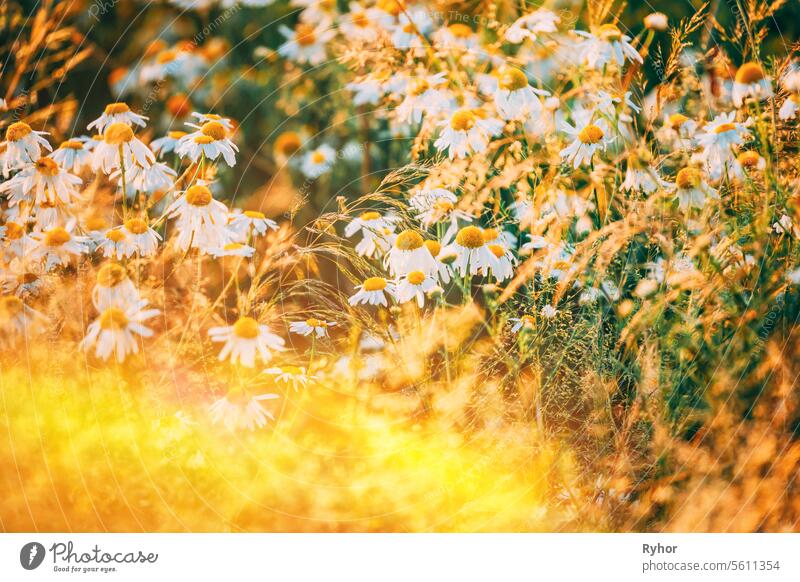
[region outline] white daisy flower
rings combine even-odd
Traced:
[[[463,277],[467,275],[475,275],[481,273],[487,274],[498,265],[497,258],[486,243],[483,232],[478,226],[468,226],[461,229],[457,234],[452,247],[457,255],[452,267]]]
[[[779,110],[779,118],[784,121],[795,118],[800,107],[797,102],[800,101],[800,94],[794,93],[788,96]]]
[[[437,286],[437,280],[429,275],[421,271],[412,271],[398,281],[396,295],[398,303],[405,303],[416,298],[417,303],[420,308],[424,307],[425,298],[425,294]]]
[[[393,245],[386,254],[384,258],[384,263],[388,268],[391,274],[396,277],[401,277],[413,271],[422,271],[426,273],[434,273],[439,269],[436,261],[424,244],[424,240],[420,234],[411,230],[405,230],[398,235]]]
[[[354,306],[364,304],[389,306],[385,295],[387,294],[393,298],[396,297],[396,291],[394,283],[380,277],[371,277],[364,280],[362,284],[356,287],[357,291],[348,300],[349,304]]]
[[[434,116],[449,108],[450,104],[450,98],[446,91],[439,87],[446,84],[446,73],[442,72],[434,75],[416,77],[409,81],[408,87],[404,90],[405,97],[395,111],[398,121],[402,123],[421,123],[424,114]]]
[[[607,23],[598,27],[594,34],[586,31],[575,30],[574,33],[583,39],[576,47],[580,61],[591,68],[600,70],[609,63],[614,63],[621,68],[627,60],[643,63],[643,59],[636,49],[630,43],[630,37],[622,33],[615,24]]]
[[[251,396],[242,388],[236,388],[230,389],[226,396],[211,404],[209,411],[213,424],[221,423],[229,430],[253,430],[264,427],[267,423],[267,419],[275,421],[274,416],[262,406],[261,402],[279,398],[278,394],[266,394]]]
[[[434,33],[433,38],[437,48],[448,49],[456,49],[464,51],[475,51],[480,50],[480,40],[477,34],[467,24],[456,22],[440,28]]]
[[[527,38],[534,41],[538,39],[540,35],[557,32],[557,25],[560,21],[559,17],[551,11],[546,9],[540,9],[519,18],[505,31],[505,39],[514,44],[518,44],[522,42]]]
[[[106,127],[103,136],[103,141],[94,148],[93,155],[93,165],[96,170],[101,170],[105,173],[109,174],[123,165],[127,168],[137,164],[143,167],[148,167],[155,162],[155,156],[146,145],[135,136],[130,126],[121,122],[111,123]]]
[[[319,147],[306,153],[301,164],[301,170],[304,175],[311,179],[315,179],[330,171],[334,164],[336,159],[336,150],[326,143]]]
[[[301,388],[307,387],[308,383],[316,380],[316,376],[308,374],[305,367],[291,366],[283,366],[279,367],[272,367],[264,370],[264,373],[273,376],[275,381],[289,385],[296,391]]]
[[[705,205],[707,197],[715,199],[719,198],[716,190],[708,185],[705,180],[701,171],[695,168],[687,167],[678,171],[674,185],[675,193],[679,201],[679,208],[684,211],[694,208],[702,209]]]
[[[241,317],[231,326],[221,326],[209,328],[209,334],[213,342],[225,342],[219,356],[219,360],[223,361],[229,358],[232,364],[238,363],[249,368],[255,367],[256,355],[265,363],[271,360],[273,351],[284,351],[285,341],[280,336],[273,334],[268,326],[257,322],[253,317]]]
[[[85,237],[77,236],[72,233],[74,223],[64,227],[57,226],[45,231],[35,233],[31,236],[36,240],[37,244],[32,251],[34,258],[45,261],[45,269],[49,272],[54,266],[68,264],[72,258],[79,256],[86,251]]]
[[[510,249],[501,244],[493,243],[486,244],[496,259],[495,264],[490,266],[486,274],[494,276],[497,281],[502,281],[509,279],[513,276],[514,266],[516,259]]]
[[[62,143],[56,151],[52,153],[50,157],[55,161],[66,171],[74,173],[79,173],[85,168],[91,166],[92,158],[91,152],[84,147],[84,142],[77,140],[69,140]]]
[[[512,333],[516,333],[523,329],[527,329],[529,330],[535,328],[536,321],[535,317],[531,315],[525,314],[518,318],[514,317],[510,317],[508,321],[513,322],[513,324],[511,329]]]
[[[160,162],[155,162],[148,167],[144,167],[137,165],[126,167],[125,172],[125,176],[127,192],[129,198],[134,197],[136,190],[150,194],[160,191],[168,190],[172,187],[177,176],[177,172],[164,163]],[[117,180],[120,187],[122,187],[122,173],[121,169],[117,169],[110,176],[110,180]]]
[[[10,207],[23,202],[39,205],[46,203],[54,204],[58,203],[67,205],[73,202],[78,196],[77,188],[82,184],[82,180],[61,167],[51,157],[41,156],[34,162],[27,165],[10,179],[0,185],[0,193],[8,193]]]
[[[125,307],[119,306],[113,306],[103,310],[97,319],[89,325],[86,336],[80,345],[83,350],[94,346],[95,356],[106,361],[114,354],[118,363],[123,362],[128,355],[138,353],[141,339],[135,336],[150,337],[154,334],[151,329],[143,325],[144,321],[157,315],[161,312],[156,309],[143,309],[147,304],[147,300],[140,300]]]
[[[0,284],[4,292],[19,296],[38,295],[47,282],[44,275],[41,271],[40,266],[28,260],[17,258],[13,258],[4,270],[0,270]]]
[[[657,170],[649,165],[644,164],[637,159],[629,159],[624,180],[620,187],[621,190],[629,192],[641,192],[647,194],[654,192],[659,189],[664,189],[670,185],[658,175]]]
[[[124,267],[116,263],[105,263],[97,272],[96,284],[92,291],[92,303],[99,312],[111,307],[119,307],[138,303],[140,298],[138,291],[129,277]]]
[[[304,321],[290,322],[290,331],[299,335],[308,336],[313,334],[318,338],[326,337],[328,334],[328,328],[337,325],[333,322],[328,322],[314,318],[310,318]]]
[[[261,211],[250,210],[242,211],[236,208],[229,218],[228,228],[232,231],[239,242],[245,242],[251,234],[254,236],[264,236],[268,230],[278,230],[278,223],[268,218]]]
[[[6,147],[3,156],[3,176],[7,177],[10,171],[38,160],[41,155],[41,148],[52,152],[52,147],[44,137],[49,133],[41,131],[35,131],[27,124],[23,122],[14,122],[7,127],[5,135],[6,139],[3,143]]]
[[[574,138],[570,145],[560,151],[560,155],[576,169],[583,164],[590,164],[596,151],[604,151],[608,143],[608,124],[604,119],[592,120],[593,115],[592,111],[575,111],[574,118],[575,124],[574,126],[563,120],[561,126],[562,131]]]
[[[18,222],[9,220],[0,227],[0,239],[4,243],[0,248],[6,256],[19,257],[25,259],[31,254],[32,249],[36,247],[38,243],[28,232],[25,226],[25,221]]]
[[[410,11],[404,11],[398,15],[398,21],[393,30],[391,38],[395,48],[402,50],[416,49],[423,47],[423,39],[420,37],[428,32],[432,27],[432,21],[427,12],[423,9]]]
[[[282,56],[301,64],[321,65],[327,58],[326,44],[335,37],[335,29],[331,28],[327,22],[323,22],[316,27],[303,22],[298,22],[293,30],[283,25],[279,26],[279,32],[287,39],[278,49],[278,53]]]
[[[391,216],[383,216],[377,211],[365,211],[359,216],[353,219],[345,228],[344,234],[349,238],[361,231],[362,238],[355,247],[356,252],[361,256],[372,258],[377,252],[384,253],[391,247],[391,240],[395,227],[394,223],[396,219]]]
[[[170,218],[178,218],[175,225],[178,232],[176,243],[180,249],[198,248],[202,250],[224,247],[228,242],[229,234],[227,229],[228,209],[223,203],[214,199],[210,189],[206,186],[199,183],[190,187],[165,210],[165,214]]]
[[[248,258],[252,257],[255,252],[255,248],[238,242],[231,242],[219,248],[213,248],[208,251],[213,257],[217,258],[233,256]]]
[[[543,306],[540,312],[542,316],[546,319],[551,319],[557,315],[557,309],[553,306],[548,304],[548,305]]]
[[[737,107],[741,107],[746,98],[750,97],[760,101],[767,99],[773,96],[772,85],[770,79],[766,77],[762,67],[758,64],[754,62],[746,62],[737,71],[734,80],[731,97],[734,103]]]
[[[129,106],[125,103],[120,102],[107,105],[103,113],[100,117],[88,124],[87,129],[91,130],[93,129],[100,133],[104,133],[109,126],[116,123],[122,123],[129,126],[136,125],[141,127],[145,127],[148,118],[131,112]]]
[[[186,156],[193,162],[197,163],[201,157],[211,160],[215,160],[221,156],[229,167],[233,167],[236,163],[236,153],[239,149],[228,136],[228,130],[220,121],[208,121],[199,127],[190,124],[186,124],[198,129],[180,138],[175,152],[182,157]]]
[[[457,158],[464,158],[473,153],[481,153],[486,149],[490,138],[482,126],[478,124],[478,119],[473,109],[465,108],[454,111],[450,118],[440,122],[443,128],[439,137],[433,145],[440,151],[447,151],[450,159]]]
[[[363,8],[360,3],[354,2],[349,2],[349,12],[341,15],[339,19],[338,28],[345,38],[370,42],[376,40],[378,36],[379,22],[381,15],[380,11],[374,8]]]
[[[180,139],[186,136],[188,132],[180,131],[171,131],[165,136],[152,141],[150,145],[152,151],[160,157],[162,157],[167,154],[175,151],[180,142]]]
[[[734,158],[733,147],[741,145],[750,135],[746,128],[746,124],[735,122],[736,111],[718,114],[713,120],[704,127],[702,132],[697,135],[697,143],[703,147],[702,159],[713,166],[722,166]]]
[[[498,79],[498,87],[494,95],[494,103],[500,115],[507,120],[517,119],[529,116],[540,118],[543,108],[539,96],[549,96],[549,92],[533,88],[529,85],[527,76],[521,69],[505,65],[500,71]]]
[[[233,132],[234,128],[234,124],[232,120],[213,113],[208,113],[192,112],[191,116],[197,120],[196,124],[186,122],[186,125],[195,129],[201,129],[206,123],[213,122],[220,124],[229,132]]]

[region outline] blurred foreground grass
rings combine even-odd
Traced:
[[[267,403],[284,421],[253,433],[232,433],[210,423],[205,410],[213,394],[196,395],[186,388],[195,380],[169,372],[169,382],[153,366],[135,378],[113,369],[93,370],[66,362],[56,365],[44,360],[0,366],[0,520],[4,531],[544,531],[599,528],[566,505],[551,502],[555,485],[571,479],[574,468],[569,455],[537,446],[535,436],[525,427],[506,428],[501,432],[463,434],[431,420],[420,423],[395,420],[392,414],[359,405],[347,391],[316,384],[304,393],[290,393],[282,410],[280,400]]]

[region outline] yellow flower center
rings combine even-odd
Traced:
[[[696,168],[683,168],[676,174],[676,183],[679,189],[690,189],[699,187],[702,182],[702,175]]]
[[[59,167],[55,161],[48,157],[41,157],[35,162],[36,170],[41,174],[45,176],[52,177],[58,175],[59,171]]]
[[[483,246],[484,242],[483,234],[480,228],[473,226],[468,226],[461,229],[457,234],[456,239],[456,243],[460,246],[471,249],[479,248]]]
[[[27,124],[23,122],[17,122],[10,124],[6,131],[6,140],[12,142],[18,141],[32,133],[31,127]]]
[[[199,135],[194,138],[195,143],[202,145],[212,144],[215,140],[212,136],[203,135]]]
[[[426,277],[424,272],[420,271],[413,271],[408,274],[407,278],[408,282],[415,286],[420,285],[423,283]]]
[[[589,124],[580,131],[577,138],[584,144],[590,145],[598,143],[604,138],[604,134],[601,128],[593,124]]]
[[[426,240],[424,244],[429,251],[433,257],[437,257],[441,251],[442,246],[440,242],[435,240]]]
[[[501,72],[498,83],[499,87],[504,90],[511,91],[522,89],[528,86],[528,81],[527,77],[523,71],[517,68],[511,67],[504,67]]]
[[[235,335],[240,338],[247,339],[254,339],[258,337],[259,333],[259,324],[254,318],[248,317],[242,317],[234,323],[233,330]]]
[[[308,46],[314,44],[316,40],[315,35],[314,28],[308,24],[302,23],[298,23],[295,29],[295,41],[301,46]]]
[[[118,243],[126,239],[126,234],[121,230],[114,229],[107,231],[105,237],[113,242]]]
[[[360,28],[365,28],[370,25],[370,21],[365,12],[360,11],[352,14],[351,16],[351,20],[354,25]]]
[[[130,111],[129,107],[126,103],[122,102],[108,104],[105,108],[105,115],[114,115],[127,113]]]
[[[265,216],[262,212],[250,210],[247,210],[242,213],[247,217],[253,219],[263,219],[266,217]]]
[[[676,113],[669,116],[668,121],[669,124],[672,129],[677,129],[687,121],[688,121],[688,117],[680,113]]]
[[[139,235],[145,233],[148,229],[148,225],[144,220],[137,218],[133,218],[125,222],[125,229],[129,232],[135,235]]]
[[[233,251],[241,249],[244,245],[241,243],[229,243],[225,245],[224,244],[223,250],[229,251]]]
[[[186,135],[186,132],[180,131],[171,131],[169,132],[168,133],[168,137],[172,139],[177,140],[181,138]]]
[[[324,321],[314,318],[310,318],[306,320],[306,324],[310,327],[316,327],[327,328],[328,324]]]
[[[301,146],[301,140],[299,135],[294,132],[284,132],[276,138],[275,147],[276,151],[288,156],[298,150]]]
[[[372,277],[366,279],[363,283],[363,290],[368,292],[375,291],[379,291],[385,289],[387,285],[387,281],[383,278],[377,277]]]
[[[402,8],[397,0],[379,0],[376,4],[377,8],[394,16],[398,16],[400,13]]]
[[[412,84],[410,92],[412,96],[420,96],[431,87],[429,83],[426,79],[422,78],[420,79],[415,79]]]
[[[109,263],[102,266],[97,273],[97,284],[100,286],[109,288],[114,287],[127,278],[127,272],[121,265],[114,263]]]
[[[759,64],[753,62],[749,62],[743,64],[737,71],[735,78],[735,82],[742,84],[749,84],[756,83],[764,79],[765,75],[763,70]]]
[[[375,220],[381,218],[381,214],[375,211],[366,211],[361,214],[360,219],[364,221],[368,221]]]
[[[186,190],[185,198],[188,204],[198,207],[203,207],[209,205],[213,199],[211,191],[208,187],[201,185],[195,185]]]
[[[451,128],[456,131],[468,131],[473,128],[476,122],[476,117],[470,109],[460,109],[453,114],[450,121]]]
[[[120,330],[126,328],[129,322],[124,312],[118,308],[109,308],[102,313],[100,317],[100,327],[105,330]]]
[[[757,166],[760,160],[760,157],[758,153],[754,151],[746,151],[739,154],[737,158],[738,162],[744,167],[751,168]]]
[[[437,200],[433,205],[433,209],[439,214],[445,214],[453,210],[455,206],[453,203],[447,200]]]
[[[12,222],[8,222],[5,224],[6,228],[5,235],[7,239],[12,240],[17,240],[21,238],[24,234],[24,230],[22,226],[16,223]]]
[[[504,256],[505,254],[505,250],[501,245],[495,244],[490,244],[492,245],[488,245],[489,250],[492,252],[495,257],[499,258]]]
[[[422,236],[417,232],[410,230],[405,230],[398,235],[395,243],[395,247],[400,250],[412,251],[422,247],[424,243]]]
[[[598,30],[598,36],[602,39],[608,41],[617,41],[621,39],[622,33],[616,25],[609,23],[600,26]]]
[[[46,232],[44,241],[47,246],[54,247],[61,246],[71,240],[71,236],[69,232],[62,227],[56,227]]]
[[[64,142],[60,145],[60,149],[64,149],[83,150],[83,143],[79,141],[75,140],[69,140]]]
[[[104,138],[105,143],[112,145],[119,145],[130,142],[134,138],[133,130],[126,123],[118,122],[110,125],[105,129]]]
[[[216,121],[210,121],[205,123],[204,123],[201,129],[202,134],[211,137],[217,141],[225,139],[227,134],[224,126],[220,123]]]
[[[467,38],[471,36],[472,32],[471,28],[465,24],[461,23],[455,23],[448,26],[448,29],[453,36],[459,38]]]
[[[321,164],[325,162],[326,158],[324,153],[320,151],[316,151],[312,153],[311,159],[313,163],[317,164]]]
[[[721,124],[714,130],[716,134],[719,134],[731,131],[735,131],[736,130],[736,126],[732,123],[725,123]]]
[[[495,240],[499,238],[499,233],[496,229],[492,228],[488,228],[483,231],[483,236],[484,242],[490,242]]]

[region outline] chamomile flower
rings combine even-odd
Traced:
[[[338,27],[345,38],[370,42],[376,40],[378,36],[378,22],[381,17],[380,11],[374,8],[363,8],[360,3],[354,2],[349,2],[349,12],[340,16]]]
[[[95,356],[103,360],[108,360],[113,354],[118,362],[123,362],[128,355],[138,353],[141,338],[151,337],[154,333],[151,329],[145,326],[143,322],[159,314],[159,309],[144,309],[147,304],[147,300],[140,300],[127,306],[112,306],[102,311],[97,319],[89,325],[86,336],[81,343],[81,348],[87,350],[94,346]]]
[[[3,176],[7,177],[11,170],[17,169],[25,165],[37,161],[41,155],[41,148],[52,152],[52,147],[44,137],[49,133],[41,131],[35,131],[27,124],[23,122],[14,122],[7,127],[5,137],[5,151],[3,157]]]
[[[97,248],[104,256],[119,259],[126,258],[134,254],[135,248],[128,242],[126,232],[120,228],[116,228],[108,230],[98,244]]]
[[[290,322],[290,332],[305,336],[313,335],[317,338],[322,338],[328,336],[328,328],[336,325],[335,322],[330,322],[314,318],[310,318],[304,321]]]
[[[704,149],[701,157],[712,166],[722,166],[735,156],[733,148],[742,144],[750,135],[746,128],[746,124],[735,121],[736,112],[718,114],[713,120],[704,127],[702,133],[697,134],[697,141]]]
[[[268,420],[275,420],[274,416],[262,406],[262,402],[279,398],[278,394],[265,394],[253,396],[243,388],[236,387],[229,390],[224,397],[215,401],[209,408],[209,413],[214,424],[221,423],[229,430],[253,430],[264,427]]]
[[[25,259],[31,256],[31,251],[38,245],[38,241],[29,233],[25,225],[25,221],[17,219],[20,221],[14,221],[10,220],[4,223],[0,230],[0,239],[3,243],[3,247],[6,257],[17,257]]]
[[[480,39],[474,31],[467,24],[456,22],[440,28],[433,34],[433,39],[437,47],[444,49],[468,51],[475,51],[480,49]]]
[[[61,144],[57,150],[51,154],[51,158],[58,163],[60,167],[69,172],[75,173],[79,173],[85,168],[91,166],[92,159],[91,152],[84,147],[84,142],[77,140],[67,140]]]
[[[395,227],[394,223],[396,219],[392,216],[384,216],[376,211],[366,211],[352,220],[345,228],[344,234],[349,238],[361,231],[362,238],[356,245],[355,250],[359,255],[370,258],[379,253],[384,253],[391,247],[391,240]]]
[[[0,193],[9,192],[9,204],[13,206],[22,202],[27,202],[37,205],[45,203],[71,204],[78,196],[77,188],[82,184],[82,180],[61,167],[50,156],[41,156],[34,162],[27,165],[13,177],[0,185]]]
[[[160,157],[162,157],[167,154],[175,151],[180,142],[181,138],[185,137],[187,133],[183,131],[170,131],[166,136],[153,140],[150,145],[152,151]]]
[[[542,104],[539,98],[540,95],[549,96],[549,92],[532,88],[524,71],[515,67],[507,66],[501,69],[498,80],[498,87],[494,94],[494,102],[498,112],[502,117],[508,120],[529,117],[539,118],[542,111]]]
[[[759,102],[773,96],[772,85],[770,79],[766,76],[762,67],[758,63],[752,62],[746,62],[737,71],[734,80],[731,97],[734,103],[737,107],[741,107],[744,102],[747,98],[752,98]]]
[[[5,293],[14,294],[21,297],[32,295],[38,295],[47,282],[45,276],[41,271],[40,266],[34,262],[14,257],[5,269],[0,269],[0,286]]]
[[[557,31],[557,25],[560,21],[559,17],[551,11],[546,9],[539,9],[517,19],[505,32],[505,39],[509,42],[515,44],[520,44],[526,39],[537,40],[541,35],[553,33]]]
[[[234,132],[234,124],[232,120],[228,118],[226,118],[214,113],[208,113],[192,112],[191,116],[197,120],[196,124],[187,122],[186,125],[195,129],[202,129],[202,126],[207,123],[214,122],[220,124],[228,132]]]
[[[165,210],[165,214],[171,218],[176,218],[176,228],[178,232],[176,243],[183,251],[191,247],[203,250],[222,247],[228,242],[229,235],[227,230],[228,210],[224,204],[214,199],[208,186],[201,184],[196,184],[190,187]]]
[[[396,294],[395,284],[392,282],[380,277],[371,277],[364,280],[362,284],[356,287],[357,291],[348,300],[349,304],[354,306],[363,304],[388,306],[386,295],[395,298]]]
[[[694,138],[698,125],[696,121],[679,112],[674,113],[665,115],[663,127],[659,129],[657,136],[661,141],[669,144],[690,141]]]
[[[639,53],[630,43],[631,38],[621,32],[617,25],[610,23],[599,26],[594,32],[575,30],[575,34],[582,38],[576,48],[579,60],[590,68],[599,70],[609,63],[613,63],[622,68],[627,60],[643,63],[643,58]]]
[[[800,107],[797,102],[800,101],[800,94],[796,93],[792,93],[784,101],[779,110],[779,118],[784,121],[795,118]]]
[[[560,152],[565,162],[572,164],[576,169],[580,166],[591,162],[594,155],[597,151],[604,151],[608,143],[608,125],[605,119],[592,120],[592,111],[577,111],[574,115],[575,126],[563,121],[560,129],[573,138],[572,143]]]
[[[268,230],[278,230],[278,223],[266,217],[262,212],[254,210],[248,210],[242,211],[236,208],[229,218],[228,228],[236,235],[238,242],[245,242],[250,235],[257,236],[262,236],[266,234]]]
[[[124,306],[136,303],[140,300],[138,291],[129,277],[124,267],[116,263],[110,262],[103,265],[97,272],[96,283],[92,291],[92,301],[96,309],[102,311],[113,306]]]
[[[516,333],[524,329],[531,330],[536,327],[536,320],[535,316],[525,314],[518,318],[516,317],[510,317],[509,321],[513,323],[512,327],[511,329],[512,333]]]
[[[99,133],[104,133],[107,128],[113,124],[118,123],[122,123],[129,126],[136,125],[142,127],[146,126],[147,117],[133,113],[127,104],[122,102],[108,104],[100,117],[88,124],[87,129],[91,130],[95,130]]]
[[[36,247],[32,250],[34,257],[45,262],[45,269],[49,271],[55,266],[67,264],[74,258],[86,252],[85,239],[72,233],[74,223],[65,227],[57,226],[41,232],[34,233],[33,237],[37,243]]]
[[[336,33],[334,29],[330,28],[328,23],[324,22],[316,27],[304,22],[298,22],[293,30],[281,24],[278,31],[287,39],[278,49],[278,53],[282,56],[301,64],[318,65],[324,62],[327,58],[326,44],[333,39]]]
[[[134,165],[125,169],[125,177],[128,196],[133,197],[136,191],[144,192],[150,194],[159,191],[167,190],[171,188],[177,176],[177,172],[165,164],[160,162],[155,162],[148,167]],[[110,176],[110,180],[117,180],[120,186],[122,186],[122,169],[117,169]]]
[[[555,317],[558,313],[557,309],[553,306],[548,304],[548,305],[543,306],[540,312],[541,316],[546,319],[551,319]]]
[[[276,382],[285,384],[290,386],[296,391],[301,388],[307,387],[308,383],[316,380],[315,375],[309,375],[305,367],[291,366],[281,366],[279,367],[272,367],[264,370],[264,373],[273,376]]]
[[[457,109],[447,120],[442,121],[442,130],[439,138],[435,141],[434,146],[441,151],[447,151],[450,159],[467,157],[473,153],[480,153],[486,150],[490,137],[478,123],[478,118],[473,110],[468,108]]]
[[[388,268],[391,274],[396,277],[401,277],[413,271],[422,271],[426,273],[432,273],[438,270],[438,265],[424,244],[424,240],[420,234],[412,230],[406,230],[398,234],[393,245],[386,254],[384,258],[384,263]]]
[[[499,282],[509,279],[513,276],[514,266],[516,259],[511,251],[502,244],[494,243],[488,243],[487,246],[494,256],[496,260],[494,264],[488,267],[486,274],[491,274]]]
[[[666,188],[669,184],[659,176],[657,170],[636,156],[632,156],[629,158],[624,181],[620,186],[623,191],[632,192],[640,192],[649,194],[657,190]]]
[[[181,137],[175,151],[179,155],[188,157],[191,161],[196,163],[203,157],[210,160],[215,160],[221,156],[229,167],[235,166],[238,148],[229,137],[225,125],[218,121],[207,121],[193,132]]]
[[[446,84],[446,73],[442,72],[434,75],[416,77],[410,80],[404,92],[405,97],[395,111],[398,120],[402,123],[420,123],[424,115],[437,115],[449,107],[450,103],[449,96],[442,86]]]
[[[336,157],[336,150],[328,144],[324,144],[319,147],[306,153],[301,164],[301,170],[305,176],[311,179],[316,179],[330,171],[335,163]]]
[[[740,180],[744,180],[747,176],[759,171],[764,170],[766,166],[766,161],[757,151],[751,150],[740,152],[728,168],[730,177]]]
[[[251,246],[237,242],[230,242],[223,246],[224,247],[210,249],[209,252],[213,257],[217,258],[233,256],[248,258],[252,257],[255,252],[255,248]]]
[[[482,272],[486,274],[497,265],[497,258],[486,243],[482,230],[475,226],[468,226],[461,229],[457,234],[452,247],[456,254],[453,269],[463,277],[467,275],[475,275]]]
[[[707,198],[718,198],[717,191],[706,183],[702,173],[699,169],[691,167],[685,167],[676,174],[674,189],[679,202],[679,208],[684,211],[694,208],[702,209],[705,205]]]
[[[125,232],[128,242],[133,248],[135,253],[143,257],[154,255],[158,247],[158,244],[161,239],[161,235],[152,228],[148,224],[143,218],[133,218],[127,219],[119,229]]]
[[[398,281],[396,294],[398,303],[405,303],[416,298],[417,303],[420,308],[424,307],[425,299],[425,294],[437,285],[436,279],[422,271],[412,271]]]
[[[106,126],[103,136],[103,141],[94,148],[93,155],[93,164],[94,168],[108,174],[124,165],[126,168],[137,164],[142,167],[148,167],[155,162],[155,156],[146,145],[135,136],[130,126],[122,122],[116,122]]]
[[[240,318],[231,326],[221,326],[209,328],[209,334],[213,342],[225,342],[219,355],[219,360],[223,361],[229,358],[232,364],[238,363],[249,368],[254,367],[257,355],[265,363],[270,361],[274,351],[284,351],[285,341],[281,337],[273,333],[268,325],[260,324],[253,318],[245,316]]]

